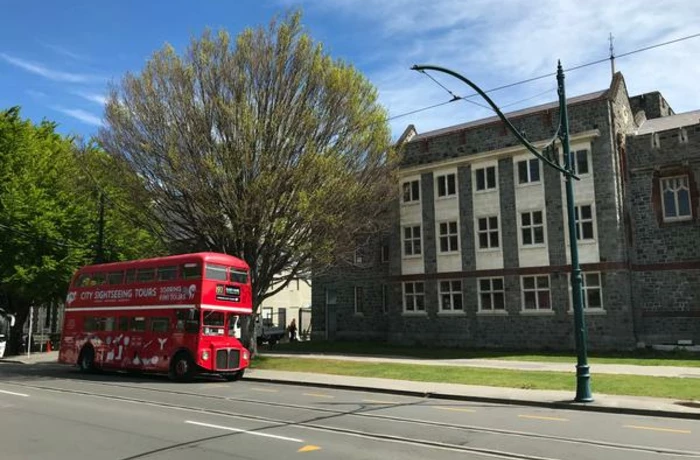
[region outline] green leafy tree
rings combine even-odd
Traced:
[[[104,161],[114,162],[102,152],[93,147],[78,150],[72,140],[55,133],[55,124],[45,121],[37,125],[21,118],[19,108],[13,108],[0,113],[0,307],[16,316],[17,321],[12,331],[9,352],[17,352],[22,329],[31,306],[38,306],[64,298],[69,279],[78,267],[94,260],[95,252],[98,201],[94,184],[87,175],[92,167],[92,174],[108,179],[118,173],[118,168],[106,169]],[[107,212],[106,230],[109,254],[114,259],[137,257],[158,251],[157,242],[142,229],[112,210]],[[123,206],[135,206],[113,186],[108,188],[108,192],[114,195],[111,200]]]
[[[155,53],[139,74],[127,74],[112,91],[106,107],[106,126],[99,132],[100,145],[145,180],[153,204],[153,219],[161,218],[164,235],[193,249],[208,249],[243,257],[252,269],[255,311],[265,298],[283,289],[292,280],[329,265],[339,253],[351,251],[358,236],[376,232],[379,222],[378,217],[395,194],[396,152],[392,149],[386,111],[378,104],[376,88],[359,72],[346,62],[333,59],[303,29],[299,12],[262,28],[245,30],[233,42],[226,32],[194,38],[185,52],[179,56],[170,45]]]

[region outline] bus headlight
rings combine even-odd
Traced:
[[[243,354],[243,359],[244,361],[248,361],[249,359],[249,355],[248,351],[244,351]]]
[[[204,350],[203,352],[202,350],[202,360],[206,360],[205,361],[209,359],[209,352],[208,350]]]

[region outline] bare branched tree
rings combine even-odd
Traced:
[[[100,144],[112,155],[126,163],[141,179],[153,208],[153,221],[168,240],[189,243],[188,247],[224,252],[244,258],[251,267],[256,311],[263,300],[284,288],[291,281],[332,263],[336,254],[350,251],[358,236],[378,232],[379,216],[396,193],[395,172],[398,160],[391,143],[386,111],[379,105],[376,88],[352,66],[328,56],[302,29],[300,13],[293,13],[265,28],[244,30],[233,43],[227,33],[205,33],[180,56],[169,45],[154,54],[140,74],[128,74],[113,88],[106,108],[106,124],[99,134]]]

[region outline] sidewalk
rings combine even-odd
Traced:
[[[8,356],[0,359],[0,364],[4,363],[23,364],[53,363],[57,363],[58,359],[58,351],[53,351],[51,352],[40,352],[32,353],[29,357],[25,354],[20,355]]]
[[[279,357],[288,358],[341,360],[368,363],[388,363],[433,366],[456,366],[531,371],[568,372],[575,373],[575,358],[569,363],[539,362],[490,359],[418,359],[368,356],[321,354],[283,353],[265,353],[259,355],[267,357]],[[646,366],[634,365],[593,364],[589,366],[592,373],[603,374],[615,374],[638,375],[661,377],[696,378],[700,380],[700,367]]]
[[[411,381],[296,372],[249,369],[243,380],[271,383],[309,386],[348,390],[377,392],[427,398],[481,402],[500,404],[513,404],[562,409],[584,410],[613,413],[695,419],[700,420],[700,403],[692,403],[670,399],[594,394],[594,401],[590,403],[577,403],[573,401],[574,394],[569,391],[527,390],[522,389]]]

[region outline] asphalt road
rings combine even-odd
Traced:
[[[177,385],[160,376],[137,376],[122,374],[82,375],[72,369],[56,365],[25,365],[1,364],[0,369],[0,459],[94,460],[99,459],[282,459],[293,458],[354,459],[569,459],[640,459],[700,458],[700,421],[597,413],[589,412],[426,399],[375,393],[332,390],[299,386],[264,384],[243,381],[232,383],[212,379]]]

